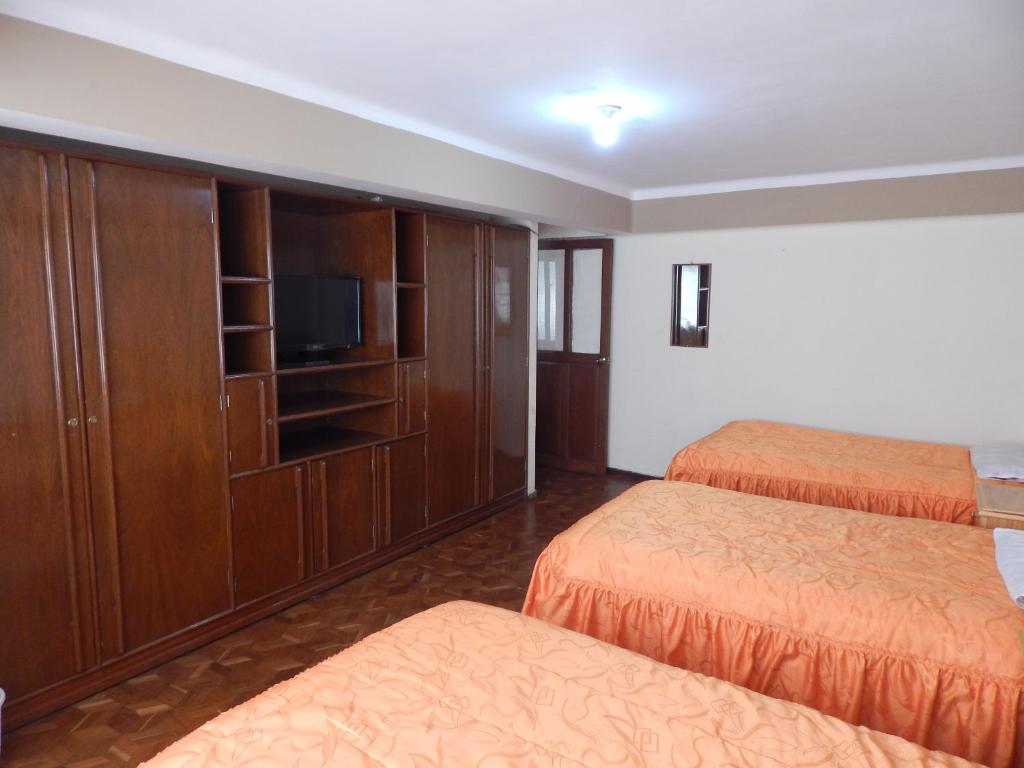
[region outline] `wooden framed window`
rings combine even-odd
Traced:
[[[674,346],[707,348],[709,339],[709,312],[711,264],[689,264],[673,264],[672,295],[672,310],[670,343]]]

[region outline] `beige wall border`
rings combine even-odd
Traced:
[[[1024,168],[970,172],[768,189],[634,201],[632,231],[638,233],[665,232],[784,225],[1024,212]]]

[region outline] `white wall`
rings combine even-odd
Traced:
[[[962,443],[1024,439],[1024,214],[770,227],[626,236],[616,239],[613,290],[609,443],[609,466],[660,476],[675,451],[732,419],[761,418],[889,436]],[[668,346],[672,263],[712,262],[709,350]]]

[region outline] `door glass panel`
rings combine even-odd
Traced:
[[[571,351],[575,353],[600,354],[601,323],[602,271],[603,249],[580,249],[573,251],[572,271],[572,342]]]
[[[538,263],[537,346],[538,350],[563,351],[564,316],[564,281],[565,251],[561,249],[540,250],[538,254]]]

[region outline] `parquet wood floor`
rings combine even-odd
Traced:
[[[4,736],[0,764],[6,768],[99,768],[136,765],[224,710],[334,654],[375,631],[422,610],[453,599],[467,599],[520,610],[536,558],[554,535],[637,481],[621,474],[598,478],[540,468],[537,497],[368,574],[315,597]]]

